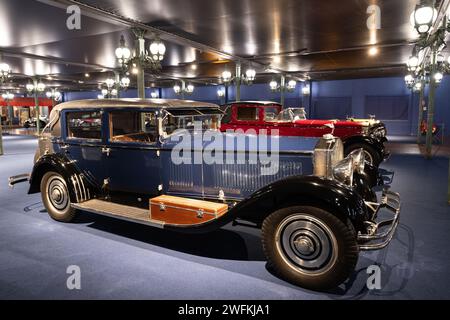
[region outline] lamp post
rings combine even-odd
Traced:
[[[101,90],[101,95],[99,95],[99,98],[111,98],[118,97],[121,89],[127,89],[130,83],[130,79],[126,76],[121,78],[120,77],[119,73],[115,72],[115,79],[111,78],[107,78],[104,82],[105,88],[104,86]]]
[[[236,101],[240,101],[241,97],[241,84],[243,83],[248,85],[252,84],[256,77],[256,72],[253,68],[248,68],[244,74],[242,74],[242,67],[240,62],[236,62],[235,76],[233,76],[230,71],[226,70],[222,72],[221,79],[225,87],[225,104],[228,100],[228,87],[231,83],[235,82],[236,92]]]
[[[418,82],[414,85],[413,92],[419,90],[419,107],[417,133],[417,144],[420,144],[422,132],[421,131],[421,125],[423,118],[423,113],[424,89],[425,85],[424,81],[420,78],[420,82]]]
[[[292,79],[288,81],[287,85],[286,82],[286,76],[282,73],[280,81],[280,85],[276,80],[272,80],[269,84],[270,88],[272,92],[280,92],[280,102],[283,107],[284,107],[285,101],[285,93],[288,92],[292,92],[295,90],[297,83],[296,81]]]
[[[448,26],[447,15],[440,16],[444,19],[437,23],[438,13],[435,7],[435,0],[422,0],[416,6],[411,15],[410,22],[419,35],[419,38],[413,52],[413,56],[409,60],[407,64],[408,70],[418,75],[422,75],[421,82],[421,91],[419,101],[419,118],[417,142],[420,143],[420,139],[421,133],[420,126],[422,122],[422,111],[423,91],[426,83],[429,83],[429,95],[427,113],[426,152],[425,157],[431,159],[432,143],[432,135],[436,89],[443,77],[442,71],[445,69],[444,57],[440,54],[446,43],[445,39],[450,29]],[[429,60],[423,55],[422,61],[416,52],[419,47],[422,53],[430,52]]]
[[[46,87],[42,82],[37,79],[39,78],[33,78],[33,83],[28,83],[26,86],[27,91],[32,94],[34,95],[35,106],[36,118],[36,123],[37,133],[39,136],[40,130],[40,109],[38,95],[44,92]]]
[[[435,76],[436,70],[436,51],[432,50],[431,59],[431,75],[429,89],[429,99],[427,113],[427,121],[426,144],[426,158],[431,160],[432,142],[432,132],[434,116],[435,94],[436,89],[437,85]]]
[[[149,51],[146,50],[145,43],[145,38],[146,30],[137,28],[133,28],[132,31],[135,36],[135,48],[134,55],[131,57],[131,50],[126,46],[123,34],[120,39],[120,45],[115,52],[117,60],[122,70],[126,71],[132,67],[132,73],[137,75],[137,81],[138,97],[143,99],[145,96],[145,69],[149,68],[156,72],[161,70],[162,66],[161,63],[166,52],[166,48],[163,42],[156,36],[153,39],[149,47]]]
[[[180,95],[182,100],[186,99],[185,98],[185,95],[191,95],[193,92],[195,88],[194,85],[190,84],[189,83],[186,87],[186,83],[184,80],[180,80],[181,82],[181,86],[177,84],[175,85],[174,85],[173,89],[175,93],[175,94]]]

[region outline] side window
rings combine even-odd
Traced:
[[[156,116],[154,112],[128,111],[114,111],[109,113],[110,129],[110,142],[145,143],[150,144],[156,142],[158,137],[158,128]]]
[[[101,140],[101,126],[102,128],[101,111],[84,111],[82,112],[71,112],[67,113],[66,119],[67,127],[67,137],[71,138],[90,139]]]
[[[259,118],[259,108],[255,107],[239,107],[237,110],[237,120],[242,121],[257,121]]]
[[[264,118],[265,121],[276,121],[277,119],[278,112],[278,108],[274,107],[265,107],[264,110],[265,111]]]

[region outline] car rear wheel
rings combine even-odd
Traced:
[[[47,211],[52,218],[58,221],[65,222],[69,222],[75,217],[76,213],[76,209],[72,208],[69,194],[67,184],[65,180],[62,176],[55,172],[46,172],[41,181],[41,186],[40,184],[42,200]]]
[[[378,167],[382,160],[382,159],[378,152],[371,146],[367,144],[362,143],[358,143],[347,146],[345,149],[345,157],[353,151],[362,148],[364,152],[365,158],[368,163],[374,166]]]
[[[299,286],[315,290],[323,290],[334,288],[347,279],[355,267],[358,257],[358,250],[354,228],[350,223],[346,224],[337,217],[326,211],[315,207],[303,206],[295,206],[277,210],[264,220],[262,228],[262,236],[263,248],[267,258],[269,266],[281,277]]]

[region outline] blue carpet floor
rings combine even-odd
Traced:
[[[30,171],[36,143],[35,138],[20,136],[4,136],[5,155],[0,157],[0,299],[233,299],[417,299],[450,298],[450,207],[446,204],[448,165],[448,158],[438,158],[428,161],[417,155],[394,155],[382,167],[396,171],[392,189],[401,193],[403,202],[401,222],[396,236],[388,248],[381,251],[361,254],[356,270],[350,279],[338,289],[328,293],[319,293],[296,287],[279,279],[267,270],[260,243],[260,231],[243,227],[227,226],[211,234],[198,236],[176,234],[82,212],[75,223],[66,224],[53,221],[47,214],[41,202],[40,194],[27,195],[27,183],[21,183],[11,190],[7,186],[7,177]],[[374,263],[381,266],[381,290],[368,290],[366,268]],[[68,290],[66,268],[75,264],[81,268],[81,290]]]

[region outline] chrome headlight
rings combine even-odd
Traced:
[[[365,166],[365,154],[363,149],[361,148],[360,148],[353,151],[349,154],[353,159],[353,166],[357,173],[361,174],[364,172]]]
[[[352,156],[348,156],[337,164],[333,169],[333,175],[335,179],[347,185],[352,186],[353,182],[353,175],[354,161]]]
[[[379,126],[377,127],[371,131],[371,136],[375,138],[381,138],[386,137],[387,133],[387,131],[385,127],[383,126]]]

